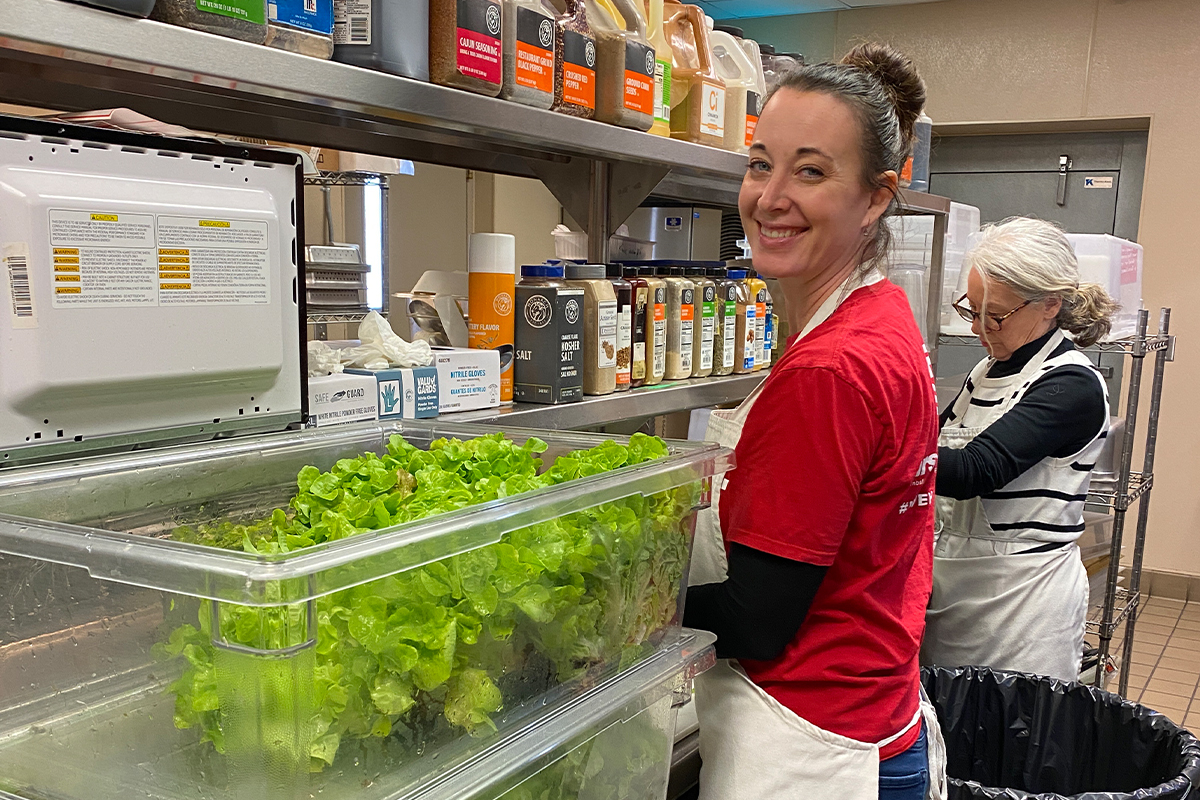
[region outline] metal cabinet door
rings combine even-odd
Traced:
[[[1114,233],[1120,172],[1100,170],[1080,171],[1068,172],[1064,206],[1056,203],[1059,176],[1057,172],[971,172],[937,173],[931,175],[930,188],[931,193],[979,207],[982,223],[996,222],[1014,215],[1031,216],[1056,222],[1069,231],[1077,233]]]

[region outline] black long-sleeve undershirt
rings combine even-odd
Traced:
[[[1035,382],[1011,409],[962,449],[940,447],[936,489],[938,495],[958,499],[966,499],[988,494],[1001,488],[1046,457],[1064,458],[1080,451],[1095,437],[1109,416],[1102,389],[1093,372],[1082,366],[1069,365],[1053,370]],[[1010,376],[1019,372],[1052,336],[1052,332],[1018,349],[1008,360],[996,363],[987,371],[990,378]],[[1051,355],[1058,355],[1075,347],[1065,340]],[[947,423],[948,409],[942,415],[941,424]]]
[[[804,620],[828,568],[786,558],[734,543],[729,554],[728,577],[724,582],[690,587],[687,594],[684,619],[684,626],[711,631],[717,635],[716,652],[718,657],[768,661],[777,658],[794,638]]]

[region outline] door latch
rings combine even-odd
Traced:
[[[1059,156],[1058,183],[1056,201],[1057,205],[1061,207],[1065,205],[1067,182],[1067,177],[1072,165],[1072,161],[1069,155],[1064,154]]]

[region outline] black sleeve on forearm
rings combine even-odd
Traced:
[[[1102,389],[1094,373],[1084,367],[1071,365],[1056,369],[1037,381],[1011,409],[962,449],[940,447],[936,489],[938,495],[956,499],[965,499],[986,495],[1001,488],[1046,457],[1064,458],[1080,451],[1095,437],[1109,415]]]
[[[728,578],[722,583],[693,586],[687,590],[684,626],[710,631],[717,634],[716,655],[722,658],[741,658],[766,661],[776,659],[796,635],[819,588],[827,568],[774,555],[735,543],[729,555]]]

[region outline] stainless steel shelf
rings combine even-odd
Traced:
[[[57,0],[5,0],[0,25],[0,101],[66,110],[127,106],[158,119],[202,130],[315,145],[532,177],[530,161],[565,163],[578,158],[669,168],[672,175],[740,182],[747,158],[743,155],[590,121],[356,67],[321,60],[146,20],[137,20]]]
[[[906,189],[901,189],[898,211],[901,215],[949,215],[951,199],[940,196],[917,192]]]
[[[550,429],[584,429],[632,418],[644,418],[697,408],[741,401],[766,378],[767,371],[719,378],[704,378],[671,382],[598,397],[590,397],[580,402],[561,405],[515,404],[494,409],[460,413],[450,416],[454,421]]]

